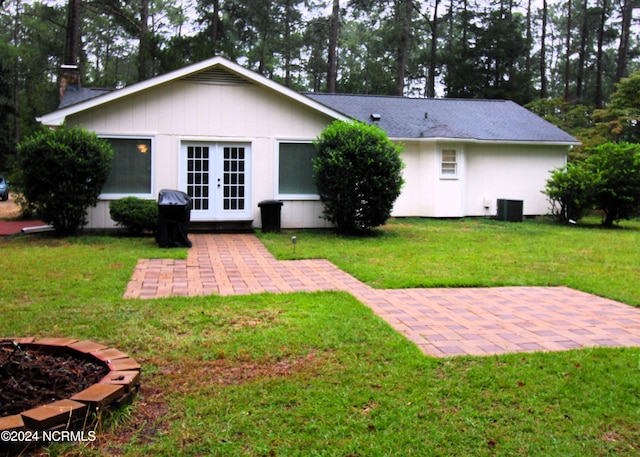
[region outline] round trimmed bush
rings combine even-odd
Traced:
[[[87,210],[97,204],[98,198],[111,170],[113,152],[109,143],[95,134],[78,127],[68,128],[63,126],[56,129],[44,129],[21,142],[18,147],[20,160],[19,167],[19,184],[24,198],[29,206],[34,208],[37,216],[53,226],[59,235],[67,236],[76,234],[87,222]]]
[[[333,223],[340,234],[367,234],[373,228],[384,224],[390,216],[395,201],[399,195],[403,184],[402,171],[404,165],[400,157],[400,148],[390,141],[385,132],[377,126],[373,126],[354,121],[336,121],[325,129],[316,141],[317,156],[313,161],[314,172],[318,193],[324,205],[323,217]]]

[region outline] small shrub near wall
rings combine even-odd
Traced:
[[[158,225],[158,209],[156,200],[145,200],[135,197],[127,197],[110,202],[110,215],[112,219],[118,226],[126,228],[129,233],[134,236],[138,236],[146,232],[156,233]]]

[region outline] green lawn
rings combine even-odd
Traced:
[[[640,306],[640,221],[625,221],[619,229],[603,230],[596,219],[588,220],[582,225],[565,227],[542,221],[527,221],[523,223],[508,223],[487,219],[468,219],[457,221],[448,221],[428,219],[397,219],[375,233],[379,236],[368,238],[348,238],[338,237],[328,232],[306,232],[260,235],[265,245],[281,259],[325,257],[374,287],[384,288],[433,287],[525,286],[554,286],[563,285]],[[293,234],[297,239],[295,254],[290,238]]]
[[[336,292],[301,294],[130,300],[120,298],[138,258],[185,256],[187,250],[161,250],[149,239],[94,237],[57,240],[42,235],[0,240],[0,336],[62,336],[93,340],[122,350],[143,363],[143,388],[135,403],[102,425],[96,444],[50,447],[49,455],[212,456],[561,456],[640,455],[640,349],[588,349],[564,352],[442,359],[428,358],[350,295]],[[325,257],[375,287],[511,285],[566,285],[640,306],[639,222],[625,223],[623,229],[605,231],[595,227],[565,227],[529,221],[518,225],[481,220],[447,221],[395,220],[371,238],[339,238],[325,232],[299,232],[295,255],[289,233],[260,235],[270,250],[282,258]]]

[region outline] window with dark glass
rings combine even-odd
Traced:
[[[109,194],[150,194],[152,190],[151,187],[151,170],[152,156],[151,139],[117,138],[105,138],[111,145],[114,152],[112,168],[110,175],[102,190],[102,193]]]
[[[278,186],[279,194],[300,195],[317,195],[317,190],[313,176],[313,166],[312,161],[316,156],[316,152],[312,143],[279,142]]]

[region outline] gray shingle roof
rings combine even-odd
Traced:
[[[380,120],[376,123],[384,130],[390,138],[434,138],[465,139],[485,141],[511,141],[563,143],[579,143],[576,139],[562,130],[512,101],[496,100],[413,98],[397,97],[312,93],[307,96],[348,116],[366,123],[372,123],[372,114],[380,114]]]
[[[69,85],[58,107],[60,109],[85,101],[110,92],[113,90],[111,89],[105,89],[87,88],[76,85]]]

